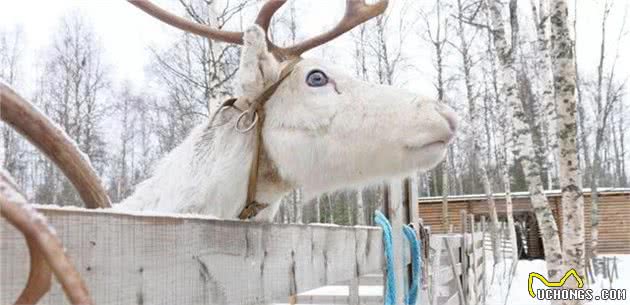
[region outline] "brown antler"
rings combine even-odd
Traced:
[[[179,29],[212,39],[228,43],[243,45],[243,32],[236,32],[213,29],[209,27],[186,19],[175,15],[161,8],[147,0],[130,0],[128,1],[148,14],[166,23]]]
[[[374,4],[368,4],[363,0],[346,0],[346,8],[344,16],[334,28],[324,33],[306,40],[293,46],[282,48],[278,48],[280,53],[284,55],[283,57],[295,57],[299,56],[307,51],[324,44],[351,30],[358,25],[367,21],[372,18],[382,14],[388,6],[388,0],[381,0]]]
[[[0,215],[5,218],[25,236],[31,259],[31,263],[29,275],[26,285],[15,304],[36,304],[50,288],[52,271],[61,284],[68,298],[72,304],[93,304],[85,285],[80,275],[69,260],[59,239],[51,230],[43,217],[36,211],[28,206],[28,204],[13,182],[12,178],[3,171],[0,171]]]
[[[346,10],[343,18],[333,29],[289,47],[279,47],[272,42],[268,40],[269,46],[269,50],[279,59],[287,59],[297,57],[307,51],[324,44],[351,30],[358,25],[370,19],[383,13],[387,7],[389,0],[381,0],[374,4],[368,4],[363,0],[346,0]],[[129,0],[129,2],[141,9],[150,15],[168,24],[188,32],[194,33],[214,40],[241,45],[243,44],[243,33],[213,29],[207,26],[184,19],[158,7],[147,0]],[[256,23],[268,32],[271,19],[278,9],[286,3],[286,0],[268,0],[260,10],[256,19]]]
[[[0,118],[23,135],[43,152],[58,166],[75,187],[88,208],[104,208],[112,206],[110,200],[97,175],[74,143],[70,141],[60,129],[38,110],[7,86],[0,82]]]

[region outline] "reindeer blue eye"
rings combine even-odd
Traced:
[[[308,73],[306,80],[306,82],[309,86],[314,87],[320,87],[324,86],[328,84],[328,78],[326,74],[319,70],[313,70]]]

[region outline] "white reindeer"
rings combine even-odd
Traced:
[[[347,0],[344,18],[332,30],[288,48],[280,48],[267,39],[270,18],[287,0],[270,0],[262,7],[255,24],[242,33],[212,29],[175,16],[144,0],[129,1],[156,18],[179,28],[220,41],[243,45],[239,74],[241,95],[233,107],[222,107],[213,119],[195,128],[187,138],[157,165],[152,177],[141,183],[130,197],[114,207],[118,209],[209,214],[220,218],[236,219],[248,204],[248,194],[252,193],[254,202],[269,204],[251,219],[258,221],[271,221],[276,213],[282,196],[294,189],[301,188],[307,198],[328,191],[381,181],[390,178],[408,176],[418,170],[430,169],[443,159],[449,142],[453,138],[456,127],[456,116],[452,109],[429,98],[391,87],[366,83],[353,78],[336,67],[314,59],[299,59],[302,53],[327,42],[385,11],[387,0],[370,5],[361,0]],[[236,129],[236,121],[245,109],[273,83],[278,86],[261,108],[260,139],[255,131],[243,132]],[[249,192],[251,170],[255,170],[253,191]],[[282,70],[287,77],[279,81]]]

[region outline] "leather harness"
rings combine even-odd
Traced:
[[[246,133],[255,129],[254,148],[254,157],[250,167],[246,200],[245,205],[237,217],[242,220],[249,219],[254,217],[262,210],[270,204],[257,202],[255,199],[256,195],[257,179],[260,160],[262,152],[262,127],[265,118],[264,109],[264,105],[273,95],[284,80],[292,73],[294,68],[301,58],[297,58],[292,60],[283,68],[277,81],[265,88],[262,93],[250,102],[249,99],[242,97],[229,99],[224,102],[215,113],[215,116],[226,108],[234,108],[242,112],[237,117],[234,128],[241,133]],[[234,105],[242,100],[249,107],[244,111]],[[249,125],[242,126],[248,119]]]

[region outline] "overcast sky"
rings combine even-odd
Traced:
[[[27,51],[24,57],[23,66],[28,71],[36,67],[38,58],[43,48],[50,44],[50,39],[62,16],[78,11],[85,15],[91,23],[105,50],[106,62],[110,65],[116,81],[130,80],[137,86],[141,86],[147,81],[144,72],[150,56],[146,46],[166,44],[178,31],[160,23],[123,0],[4,0],[0,14],[0,28],[22,27]],[[595,73],[599,49],[601,10],[600,1],[590,0],[580,0],[578,23],[578,52],[581,71],[587,73]],[[342,0],[313,1],[295,0],[310,13],[298,22],[302,33],[318,32],[323,25],[331,25],[341,15]],[[431,62],[430,46],[416,37],[418,50],[410,53],[415,55],[409,61],[411,70],[401,77],[406,83],[413,79],[413,86],[420,91],[433,91],[431,82],[434,71]],[[615,7],[611,16],[608,47],[611,54],[617,47],[617,38],[623,14],[629,1],[613,0]],[[630,44],[627,36],[621,46],[623,51],[618,66],[618,72],[630,76]],[[158,0],[157,3],[166,7],[177,7],[176,1]],[[528,12],[530,1],[520,0],[518,5],[526,5],[523,11]],[[322,57],[322,50],[318,50],[308,56]],[[343,51],[343,48],[335,48],[335,52]],[[390,0],[395,6],[397,0]],[[429,4],[434,1],[422,0]],[[352,54],[350,49],[345,53]]]

